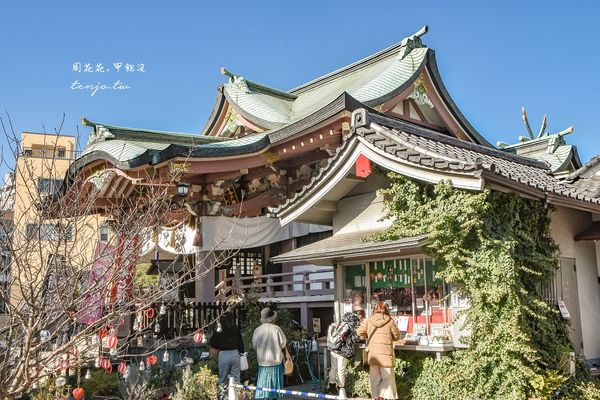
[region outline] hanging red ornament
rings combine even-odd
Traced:
[[[147,363],[150,365],[155,365],[157,361],[157,356],[155,355],[150,355],[147,359]]]
[[[371,173],[371,163],[370,161],[365,155],[361,154],[356,161],[355,168],[356,169],[355,173],[357,177],[365,178],[369,176]]]
[[[116,349],[118,344],[118,339],[116,335],[110,335],[107,340],[107,344],[110,349]]]
[[[98,330],[98,335],[101,339],[109,335],[109,329],[107,327],[103,327]]]
[[[152,319],[156,314],[156,312],[154,308],[149,308],[145,310],[145,314],[147,318]]]
[[[123,361],[122,360],[119,364],[118,368],[118,372],[123,375],[126,371],[127,370],[127,366],[125,362]]]
[[[73,396],[76,400],[80,400],[84,398],[85,394],[85,390],[82,388],[74,388],[72,392]]]
[[[111,364],[110,359],[106,358],[102,358],[100,363],[100,367],[106,370],[111,369],[112,369],[112,365]]]
[[[202,342],[203,336],[203,331],[201,330],[197,330],[194,335],[194,340],[197,344],[198,343]]]

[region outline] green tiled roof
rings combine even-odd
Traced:
[[[227,72],[231,79],[224,86],[224,94],[234,109],[244,117],[254,123],[267,129],[273,129],[301,119],[318,110],[345,92],[360,101],[370,106],[376,106],[397,94],[397,90],[416,77],[427,59],[428,50],[421,43],[418,35],[422,35],[427,29],[423,30],[399,43],[356,63],[295,89],[286,94],[276,89],[263,90],[268,87],[248,81],[244,78]]]
[[[572,164],[576,169],[581,165],[576,147],[566,143],[563,136],[559,134],[549,134],[537,138],[501,148],[507,152],[547,163],[552,173],[556,174],[565,172],[569,172]]]
[[[117,140],[104,140],[95,142],[88,145],[81,154],[80,158],[93,152],[103,152],[111,155],[112,157],[120,162],[124,162],[139,156],[148,150],[154,150],[159,151],[168,147],[169,143],[138,142],[134,142],[127,140],[115,139]]]

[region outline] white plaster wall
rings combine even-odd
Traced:
[[[592,220],[590,213],[559,207],[552,213],[551,232],[554,239],[560,247],[560,257],[575,258],[577,270],[577,281],[583,343],[583,351],[585,359],[600,358],[600,335],[598,335],[598,327],[600,327],[600,287],[598,283],[598,272],[597,255],[598,251],[593,241],[575,241],[573,237],[588,227]]]
[[[338,201],[336,213],[333,216],[333,228],[334,234],[348,233],[358,231],[380,229],[386,228],[391,225],[391,220],[378,221],[385,214],[383,198],[375,192],[369,192],[344,198]]]

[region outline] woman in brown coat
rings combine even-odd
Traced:
[[[396,387],[394,370],[395,360],[393,342],[400,339],[400,332],[390,316],[389,310],[385,302],[379,301],[375,306],[373,315],[366,320],[358,329],[358,334],[362,339],[366,339],[368,343],[368,358],[371,392],[373,399],[398,399]]]

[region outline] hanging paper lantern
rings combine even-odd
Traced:
[[[197,330],[194,335],[194,340],[197,344],[198,343],[202,342],[203,338],[204,335],[202,330]]]
[[[137,339],[137,347],[143,347],[144,341],[142,336],[138,336]]]
[[[118,351],[115,347],[114,349],[110,349],[109,351],[109,355],[112,357],[116,357],[118,355]]]
[[[66,383],[66,378],[61,376],[56,379],[55,384],[56,386],[61,387],[65,385]]]
[[[147,359],[147,364],[152,366],[156,364],[157,360],[157,356],[153,354],[154,355],[150,355]]]
[[[86,373],[84,377],[85,380],[87,380],[91,379],[91,371],[89,368],[86,372]]]
[[[118,368],[118,372],[123,375],[124,375],[127,370],[127,366],[125,362],[123,361],[122,360],[119,364]]]
[[[156,322],[154,332],[156,333],[160,333],[160,325],[161,324],[157,323]]]
[[[68,353],[75,357],[79,354],[79,350],[77,346],[74,346],[69,349]]]
[[[110,360],[109,358],[105,358],[103,357],[100,364],[100,367],[106,370],[107,370],[111,369],[112,371],[112,365]]]
[[[160,316],[161,315],[165,315],[167,311],[166,309],[166,305],[165,304],[161,304],[159,311]]]
[[[94,346],[98,345],[99,340],[99,336],[97,335],[92,335],[91,340],[91,345]]]
[[[118,339],[116,335],[110,335],[107,340],[107,344],[110,349],[116,349],[118,344]]]
[[[139,365],[139,369],[140,371],[144,371],[145,369],[145,365],[144,361],[140,361]]]
[[[82,388],[76,388],[72,390],[73,397],[77,400],[81,400],[84,398],[85,394],[85,390]]]
[[[102,359],[103,358],[99,357],[95,360],[94,367],[96,368],[100,368],[101,366]]]
[[[170,358],[168,350],[165,349],[164,354],[163,352],[163,357],[162,359],[164,363],[170,362],[169,361],[169,356]]]

